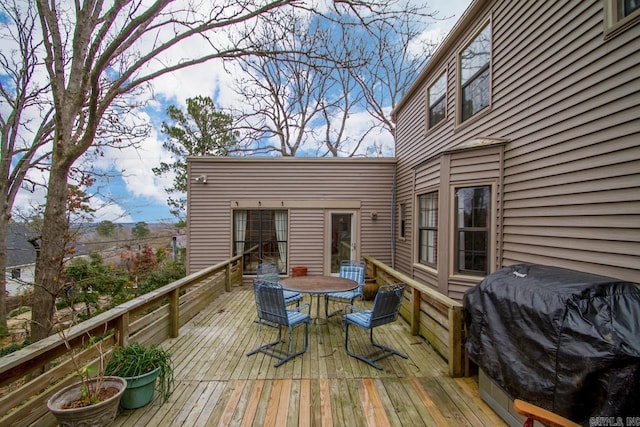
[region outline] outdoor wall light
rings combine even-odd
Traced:
[[[370,215],[372,220],[377,220],[378,215],[377,211],[372,211]]]
[[[193,178],[194,182],[201,183],[207,183],[207,177],[206,175],[202,175],[198,177]]]

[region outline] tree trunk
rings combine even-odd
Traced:
[[[53,326],[53,317],[55,300],[59,293],[62,286],[59,280],[62,270],[68,233],[67,201],[68,191],[67,179],[68,175],[68,167],[53,161],[50,172],[46,206],[44,214],[44,222],[45,226],[42,231],[42,239],[39,259],[36,265],[36,269],[32,311],[32,342],[38,341],[49,336]]]
[[[0,215],[0,240],[1,244],[0,249],[0,270],[3,274],[0,278],[0,336],[4,336],[8,333],[7,318],[6,293],[6,257],[7,253],[6,249],[7,247],[5,243],[7,238],[8,223],[10,218],[8,210],[4,208],[6,204],[6,199],[2,195],[7,193],[3,190],[0,194],[0,204],[2,211]]]

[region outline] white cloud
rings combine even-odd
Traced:
[[[132,217],[126,212],[124,208],[117,204],[112,202],[106,202],[98,197],[93,199],[95,205],[93,209],[96,209],[95,216],[95,224],[104,221],[118,222],[129,223],[134,222]]]

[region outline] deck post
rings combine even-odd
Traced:
[[[448,363],[449,367],[449,375],[452,377],[459,377],[464,376],[462,332],[463,328],[463,310],[459,307],[450,307],[448,311],[449,327],[449,343],[448,347],[449,351]]]
[[[231,289],[231,282],[232,284],[231,275],[231,264],[227,262],[225,269],[225,291],[230,293]]]
[[[117,344],[120,346],[124,346],[128,344],[129,330],[129,311],[124,311],[117,321]]]
[[[170,327],[169,336],[172,338],[178,337],[179,333],[179,293],[180,289],[178,287],[170,293],[169,301],[170,309]]]
[[[412,288],[412,300],[411,323],[411,334],[415,336],[420,334],[420,309],[421,293],[417,288]]]

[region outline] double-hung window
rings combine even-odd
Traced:
[[[490,65],[491,55],[491,27],[488,23],[483,29],[460,54],[459,62],[460,90],[460,101],[461,107],[460,122],[464,122],[480,111],[489,106],[491,94],[491,69]]]
[[[438,192],[436,191],[418,196],[418,235],[418,247],[419,263],[425,264],[435,268],[437,263],[438,222]]]
[[[491,186],[478,186],[474,187],[457,188],[455,195],[455,253],[456,273],[484,276],[489,273],[490,237],[491,197]]]
[[[272,262],[278,265],[280,272],[287,272],[288,234],[288,210],[245,210],[239,209],[233,211],[233,255],[244,254],[244,273],[255,273],[257,265],[262,262]]]
[[[446,96],[447,90],[446,77],[446,73],[442,73],[428,88],[428,128],[429,130],[446,118]]]

